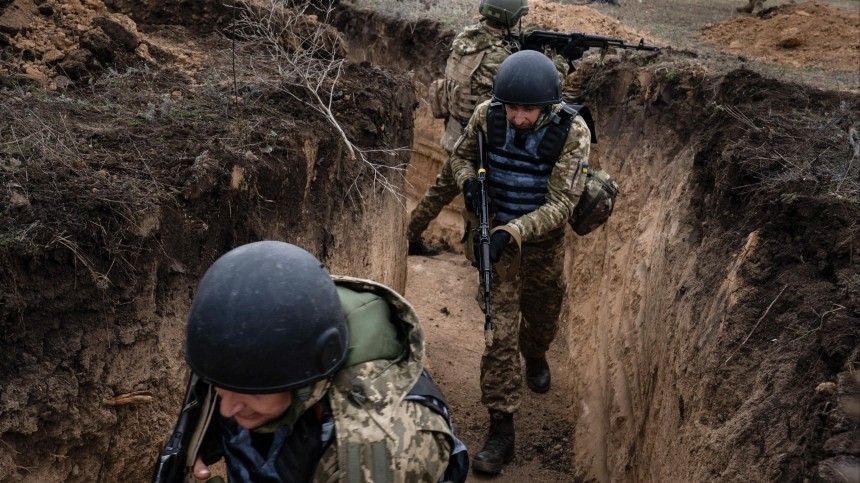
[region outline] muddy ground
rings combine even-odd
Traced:
[[[405,257],[404,227],[408,210],[438,170],[440,123],[430,117],[423,96],[425,83],[440,75],[454,31],[429,20],[406,22],[342,5],[316,17],[275,16],[297,19],[282,42],[290,56],[276,56],[233,28],[246,10],[209,2],[48,1],[0,0],[0,104],[7,115],[0,128],[0,481],[145,481],[178,408],[184,370],[181,356],[184,318],[198,277],[219,254],[248,240],[279,239],[299,244],[321,257],[334,272],[373,278],[402,291],[415,304],[427,332],[429,365],[450,399],[458,432],[473,452],[480,448],[488,423],[477,392],[481,316],[473,299],[476,273],[459,255],[460,226],[457,200],[431,227],[426,239],[449,250],[436,258]],[[779,6],[755,16],[735,15],[730,2],[713,2],[714,20],[692,40],[713,49],[713,37],[755,39],[745,56],[788,68],[789,80],[770,78],[757,68],[722,70],[726,65],[685,46],[655,54],[589,53],[565,85],[570,98],[587,99],[595,111],[600,141],[592,150],[592,164],[607,168],[622,184],[618,208],[605,228],[581,238],[569,233],[565,264],[569,287],[562,331],[549,355],[555,384],[547,395],[529,394],[517,419],[517,458],[496,481],[847,481],[858,472],[860,317],[860,187],[860,85],[810,86],[790,81],[790,69],[842,69],[856,67],[860,45],[840,50],[794,32],[806,31],[810,17],[832,38],[851,43],[860,13],[817,2]],[[530,18],[544,28],[583,31],[672,46],[645,25],[621,25],[607,8],[535,2]],[[324,32],[324,49],[309,58],[346,59],[329,99],[337,127],[319,111],[311,91],[292,84],[275,68],[314,49],[301,41],[307,31]],[[648,8],[671,10],[671,2],[654,2]],[[738,45],[718,41],[731,56]],[[354,147],[351,156],[338,127]]]

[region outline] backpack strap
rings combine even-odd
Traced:
[[[588,127],[591,134],[591,143],[597,144],[596,129],[589,109],[585,105],[571,104],[564,104],[561,110],[552,117],[551,122],[538,148],[538,156],[543,159],[555,161],[561,154],[574,118],[578,115],[582,117]]]
[[[561,153],[573,120],[581,106],[564,104],[561,110],[557,113],[552,115],[550,122],[538,147],[537,152],[538,157],[544,160],[553,161],[557,160]]]
[[[538,147],[537,154],[540,159],[555,161],[561,154],[574,118],[578,115],[582,117],[591,132],[591,143],[596,144],[597,140],[596,131],[592,115],[586,106],[577,104],[564,104],[561,110],[552,116],[551,121]],[[500,146],[504,145],[507,125],[507,121],[502,103],[493,101],[488,108],[487,119],[487,134],[489,147]]]
[[[461,483],[465,482],[469,473],[469,455],[466,447],[455,435],[448,405],[440,389],[432,379],[428,371],[424,369],[417,382],[404,399],[416,402],[443,416],[450,430],[453,441],[453,446],[448,465],[442,477],[442,481],[446,482]]]
[[[488,148],[496,147],[505,145],[506,135],[507,121],[504,108],[502,103],[497,101],[491,101],[487,114],[487,134]]]

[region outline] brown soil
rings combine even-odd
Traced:
[[[477,386],[482,316],[473,297],[477,273],[457,252],[460,226],[457,200],[432,226],[426,238],[451,250],[436,258],[405,257],[403,236],[407,212],[366,163],[350,158],[332,125],[307,105],[307,92],[272,83],[269,70],[250,70],[257,48],[222,34],[237,11],[213,2],[48,1],[0,0],[0,108],[11,115],[0,131],[0,481],[145,481],[178,408],[184,370],[181,357],[183,321],[198,277],[218,255],[239,244],[264,238],[292,241],[319,255],[334,272],[373,278],[404,292],[417,308],[427,334],[428,363],[453,406],[456,430],[473,453],[480,448],[488,425]],[[517,419],[517,457],[495,481],[835,481],[837,471],[856,471],[857,371],[860,354],[860,236],[858,203],[860,96],[777,81],[746,70],[714,72],[691,51],[656,54],[587,55],[565,87],[576,97],[590,99],[601,141],[592,149],[592,164],[607,168],[622,184],[618,207],[607,227],[582,238],[569,234],[565,266],[570,284],[562,331],[549,354],[554,388],[545,395],[528,393]],[[407,23],[340,6],[331,19],[349,47],[349,59],[333,98],[334,113],[351,140],[367,150],[390,150],[372,157],[411,207],[442,163],[439,121],[429,117],[422,86],[440,75],[453,32],[430,21]],[[583,6],[535,2],[529,20],[544,27],[665,43]],[[713,25],[704,34],[756,23],[787,32],[786,17],[833,16],[844,20],[827,23],[830,39],[857,32],[857,17],[815,3],[783,7]],[[783,58],[832,70],[856,61],[855,49],[822,64],[825,54],[793,57],[816,41],[785,50]],[[742,38],[742,30],[724,30],[723,38]],[[396,173],[408,161],[407,180]],[[412,157],[396,148],[413,145]]]
[[[798,68],[811,67],[842,71],[856,71],[860,65],[860,10],[847,10],[833,7],[823,2],[809,1],[794,5],[787,5],[765,9],[752,16],[741,15],[724,22],[706,25],[702,32],[702,40],[732,53],[762,62],[785,65]]]

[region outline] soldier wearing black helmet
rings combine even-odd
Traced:
[[[392,481],[464,481],[469,466],[464,447],[453,435],[445,399],[423,369],[423,335],[412,307],[394,291],[372,281],[330,276],[320,262],[305,250],[284,242],[266,241],[240,246],[219,258],[204,275],[195,294],[187,324],[186,359],[195,376],[213,387],[220,416],[210,426],[202,450],[194,466],[194,476],[202,481],[210,476],[208,465],[224,456],[230,481],[358,481],[363,482]]]
[[[502,62],[512,53],[518,51],[518,46],[509,39],[510,32],[516,28],[529,9],[527,0],[481,0],[478,9],[482,19],[479,23],[468,26],[455,37],[446,65],[445,78],[433,83],[430,94],[430,100],[435,116],[445,119],[445,130],[440,142],[450,157],[444,163],[433,185],[424,193],[411,213],[407,231],[409,255],[436,255],[439,251],[422,241],[422,234],[445,206],[453,200],[460,191],[451,173],[450,156],[457,141],[477,105],[490,98],[493,78]],[[559,56],[555,61],[561,77],[567,73],[569,59]]]
[[[564,268],[564,230],[583,191],[592,136],[590,127],[574,107],[563,103],[561,85],[553,62],[540,52],[522,51],[511,55],[502,63],[494,79],[492,100],[484,102],[477,107],[455,148],[451,160],[453,174],[464,195],[468,209],[477,211],[479,185],[476,179],[476,138],[479,130],[487,134],[488,166],[486,179],[494,213],[493,227],[504,225],[504,230],[494,230],[489,243],[492,263],[499,262],[511,242],[519,237],[521,260],[519,271],[505,281],[494,276],[491,305],[495,329],[482,357],[481,368],[482,402],[490,412],[490,433],[484,446],[471,461],[476,470],[497,474],[514,456],[515,438],[513,415],[520,405],[522,384],[520,353],[525,361],[526,383],[533,392],[544,393],[550,389],[550,373],[545,354],[557,333],[559,316],[565,291]]]

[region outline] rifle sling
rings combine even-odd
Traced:
[[[186,467],[191,469],[193,474],[193,467],[198,454],[203,443],[206,432],[217,407],[217,400],[214,389],[211,385],[201,381],[197,383],[205,386],[206,392],[201,401],[199,401],[200,405],[200,417],[195,426],[188,447],[186,463]],[[188,481],[194,481],[193,477]]]

